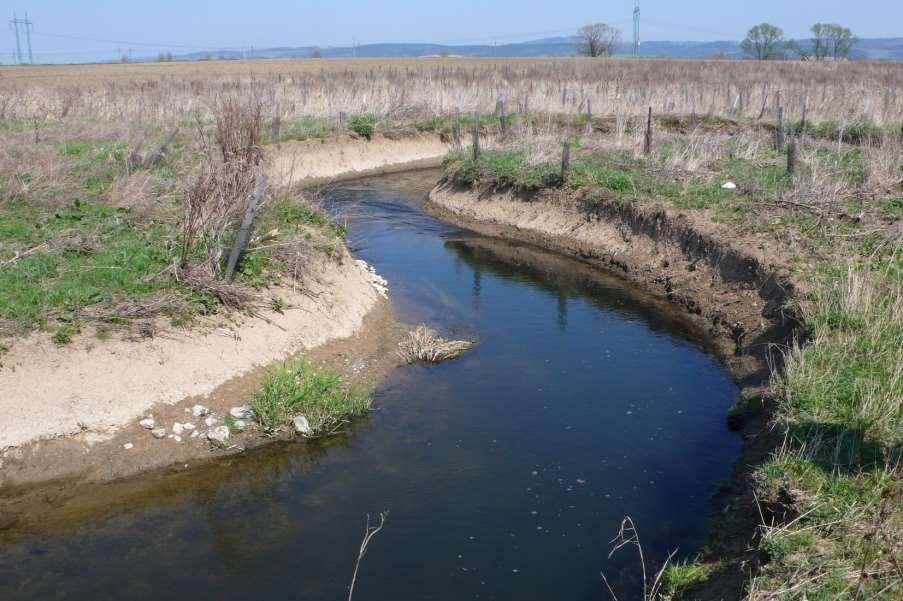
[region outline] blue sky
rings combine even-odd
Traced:
[[[136,55],[149,55],[168,48],[175,52],[230,47],[257,46],[345,45],[383,41],[411,41],[447,43],[491,43],[495,37],[499,43],[568,34],[581,24],[598,20],[616,24],[630,37],[633,0],[599,1],[498,0],[490,2],[477,1],[383,0],[379,2],[359,0],[149,0],[7,0],[4,4],[8,20],[14,11],[21,17],[27,11],[36,28],[33,40],[36,58],[73,60],[112,56],[131,47]],[[739,39],[752,24],[767,20],[783,27],[789,36],[802,37],[813,22],[842,22],[861,37],[903,37],[903,0],[759,0],[751,3],[722,0],[642,0],[644,40],[698,40]],[[6,26],[0,29],[0,61],[9,62],[15,46],[13,34]],[[76,36],[114,41],[77,40],[59,36]]]

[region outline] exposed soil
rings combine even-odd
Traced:
[[[300,142],[287,142],[272,146],[267,149],[268,172],[276,186],[310,186],[374,175],[439,165],[451,146],[436,134],[422,134],[394,139],[377,133],[371,140],[350,135],[325,139],[313,139]]]
[[[709,334],[719,349],[718,353],[742,389],[766,389],[773,365],[781,359],[774,345],[785,345],[799,324],[783,312],[785,301],[797,291],[778,250],[762,237],[740,237],[702,218],[658,206],[652,207],[609,200],[588,202],[587,192],[547,191],[525,196],[504,192],[481,194],[443,182],[430,193],[428,209],[439,217],[481,233],[538,245],[615,272],[686,311],[687,317]],[[744,449],[732,473],[715,498],[713,527],[702,559],[719,565],[713,574],[686,598],[719,600],[742,598],[744,588],[759,559],[751,543],[760,520],[749,479],[754,467],[764,461],[779,442],[770,428],[769,411],[732,423],[744,438]]]

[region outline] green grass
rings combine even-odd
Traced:
[[[135,223],[128,213],[101,203],[77,203],[49,212],[18,201],[0,206],[0,242],[6,247],[24,251],[45,245],[12,265],[0,269],[0,315],[19,324],[24,331],[44,326],[52,316],[75,312],[95,304],[151,294],[168,285],[167,281],[146,281],[145,277],[162,269],[173,261],[176,253],[176,231],[170,223]]]
[[[662,594],[672,597],[678,597],[684,592],[692,586],[705,580],[710,574],[712,570],[711,566],[702,563],[697,560],[687,560],[669,564],[662,575]]]
[[[279,140],[272,140],[272,132],[270,128],[265,128],[262,133],[263,143],[267,144],[286,141],[302,141],[310,139],[318,139],[327,138],[335,134],[337,130],[335,125],[326,119],[308,116],[284,123],[282,129],[279,133]]]
[[[349,117],[347,124],[348,129],[369,140],[371,139],[380,120],[376,115],[368,114],[354,115]]]
[[[368,411],[372,400],[369,394],[351,388],[342,381],[341,377],[331,372],[313,367],[303,361],[276,367],[265,378],[259,391],[252,396],[250,403],[264,431],[272,432],[282,426],[289,426],[293,417],[303,415],[308,419],[314,436],[328,435],[340,428],[352,417],[362,415]]]
[[[814,599],[853,598],[857,588],[862,599],[897,599],[903,589],[894,565],[893,549],[903,543],[903,509],[899,501],[903,493],[903,476],[899,468],[903,441],[903,299],[900,262],[890,262],[879,272],[862,269],[839,274],[827,271],[803,307],[810,342],[789,351],[783,371],[775,377],[774,389],[779,393],[778,417],[786,432],[785,445],[755,472],[759,496],[774,512],[795,517],[783,528],[766,528],[759,547],[770,560],[753,585],[762,590],[788,589],[798,583],[783,599]],[[871,576],[863,579],[858,576],[865,567]]]
[[[302,200],[283,196],[279,196],[268,203],[258,216],[255,225],[257,236],[261,238],[258,248],[251,246],[242,259],[238,276],[238,281],[256,288],[267,286],[277,283],[281,280],[283,273],[292,269],[281,261],[278,254],[271,252],[283,244],[286,249],[291,243],[311,244],[318,251],[331,256],[338,250],[347,233],[345,227],[332,221],[327,214]]]

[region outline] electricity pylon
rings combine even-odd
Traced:
[[[28,54],[28,63],[34,64],[30,34],[34,27],[33,23],[28,19],[27,12],[24,19],[18,19],[15,14],[10,23],[11,28],[15,30],[16,46],[16,59],[18,64],[24,64],[24,62],[21,45],[20,32],[20,26],[23,30],[25,35]]]
[[[635,7],[633,15],[634,24],[633,43],[633,56],[638,58],[640,47],[640,7],[639,0],[635,0]]]

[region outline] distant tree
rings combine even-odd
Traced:
[[[581,55],[591,57],[609,57],[614,54],[621,42],[621,34],[620,30],[601,22],[584,26],[576,33],[579,40],[578,50]]]
[[[817,23],[811,27],[812,37],[812,55],[817,60],[822,60],[829,57],[836,59],[849,58],[852,48],[859,41],[849,29],[836,24],[829,24]]]
[[[783,30],[775,26],[768,23],[762,23],[750,29],[746,38],[741,43],[741,47],[747,54],[756,59],[761,60],[771,60],[783,58],[787,47],[787,43],[785,39]]]
[[[315,50],[311,53],[310,58],[317,59],[318,59],[322,58],[322,54],[319,50]]]

